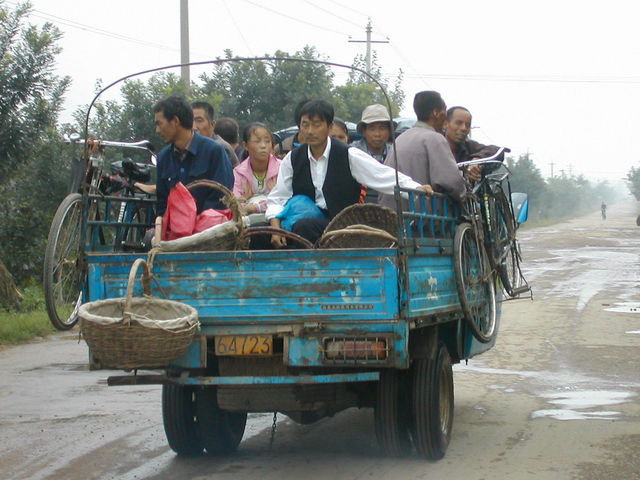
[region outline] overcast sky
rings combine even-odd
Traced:
[[[240,56],[259,56],[279,49],[292,53],[309,44],[333,62],[351,64],[355,55],[364,52],[364,44],[348,42],[350,36],[356,40],[364,39],[367,19],[372,18],[374,40],[390,39],[390,43],[374,45],[385,74],[393,78],[400,68],[405,72],[404,88],[406,95],[403,116],[413,116],[411,105],[415,92],[428,89],[440,91],[448,105],[465,105],[473,114],[473,136],[480,142],[509,146],[515,154],[530,152],[544,176],[549,176],[553,165],[556,176],[562,170],[594,179],[620,180],[632,165],[640,167],[640,143],[636,139],[638,121],[635,110],[640,98],[640,41],[637,33],[638,9],[633,1],[612,0],[603,2],[565,0],[511,1],[498,0],[441,2],[337,0],[189,0],[191,61],[208,60],[220,56],[227,47]],[[97,78],[106,83],[138,70],[179,63],[179,0],[83,0],[33,0],[32,23],[53,22],[64,32],[58,73],[71,76],[73,82],[67,94],[67,113],[91,100]],[[345,81],[345,72],[336,75],[336,83]],[[16,2],[5,0],[6,5],[14,6]]]

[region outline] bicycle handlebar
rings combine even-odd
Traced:
[[[126,142],[103,140],[92,139],[88,139],[90,145],[94,143],[98,146],[118,147],[123,148],[141,149],[153,153],[154,149],[152,143],[148,140],[143,140],[136,142]],[[65,139],[65,143],[76,144],[84,145],[87,141],[87,139]]]
[[[464,168],[468,166],[476,165],[489,164],[494,163],[504,164],[502,160],[497,160],[502,154],[510,152],[510,149],[504,147],[500,147],[495,154],[489,157],[482,158],[461,162],[457,164],[458,168]]]

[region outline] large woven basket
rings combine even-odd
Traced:
[[[197,312],[193,307],[179,302],[146,296],[133,298],[133,286],[138,267],[143,264],[144,270],[143,282],[146,295],[150,294],[150,281],[151,277],[147,263],[142,259],[136,259],[129,274],[126,297],[96,301],[85,304],[80,307],[79,314],[81,334],[87,343],[94,357],[102,367],[120,369],[165,368],[185,353],[199,328]]]
[[[354,204],[344,209],[335,216],[327,226],[318,243],[318,248],[388,248],[397,245],[398,224],[397,215],[392,209],[376,204]]]
[[[161,218],[156,221],[157,240],[155,238],[152,246],[159,251],[171,252],[180,251],[220,251],[246,248],[247,242],[244,236],[245,227],[242,218],[238,200],[228,188],[217,182],[210,180],[197,180],[186,186],[190,190],[203,187],[217,190],[223,194],[221,201],[231,210],[232,220],[209,228],[193,235],[173,240],[159,241],[159,233],[161,229]]]

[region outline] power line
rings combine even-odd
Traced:
[[[410,60],[404,56],[403,52],[397,47],[393,41],[390,41],[391,48],[396,52],[396,54],[400,59],[409,69],[413,71],[415,75],[419,75],[418,71]],[[422,77],[415,77],[419,78],[426,88],[433,90],[433,87]],[[376,24],[376,28],[385,38],[389,39],[389,36],[384,33]]]
[[[238,25],[233,14],[226,1],[227,0],[223,0],[222,2],[226,9],[230,17],[240,36],[243,41],[249,52],[252,56],[256,56],[255,55],[242,31],[242,30]]]
[[[33,8],[29,13],[29,16],[60,24],[71,27],[112,38],[138,44],[143,46],[147,46],[164,50],[168,49],[178,51],[179,49],[165,45],[146,41],[113,32],[71,20],[41,11]],[[14,2],[8,2],[7,3],[16,6],[18,5]]]
[[[332,11],[319,6],[312,2],[308,0],[305,0],[305,2],[315,8],[333,16],[343,21],[359,28],[362,26],[353,21],[345,18],[336,14],[336,13]]]
[[[494,75],[472,74],[428,74],[416,73],[411,75],[407,75],[407,78],[426,78],[448,80],[463,80],[486,81],[517,82],[550,83],[562,83],[573,84],[577,83],[598,84],[636,84],[640,83],[640,77],[565,77],[516,75]]]
[[[329,0],[330,2],[343,9],[345,9],[362,16],[365,17],[370,17],[370,14],[365,13],[354,9],[349,6],[340,3],[333,0]]]
[[[245,2],[270,12],[284,17],[297,22],[322,30],[327,31],[348,37],[350,35],[344,32],[335,30],[312,23],[275,10],[250,0],[244,0]]]

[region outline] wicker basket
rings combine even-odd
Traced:
[[[395,246],[397,242],[398,225],[397,214],[389,208],[375,204],[354,204],[344,209],[335,216],[327,226],[317,245],[321,248],[387,248]]]
[[[153,247],[164,252],[187,251],[216,251],[233,250],[246,248],[247,244],[244,234],[245,228],[242,218],[238,200],[228,188],[217,182],[210,180],[197,180],[186,186],[190,190],[203,187],[211,188],[220,191],[223,195],[221,201],[231,210],[232,220],[209,228],[193,235],[173,240],[163,241],[159,240],[159,233],[161,229],[161,218],[156,220],[157,239],[154,239]]]
[[[143,279],[145,294],[149,296],[151,275],[145,259],[136,259],[129,274],[126,297],[96,301],[85,304],[80,307],[79,314],[81,334],[87,343],[93,355],[104,368],[130,369],[166,367],[186,352],[199,328],[197,312],[193,307],[179,302],[151,297],[133,298],[133,286],[138,267],[142,264],[145,271]]]

